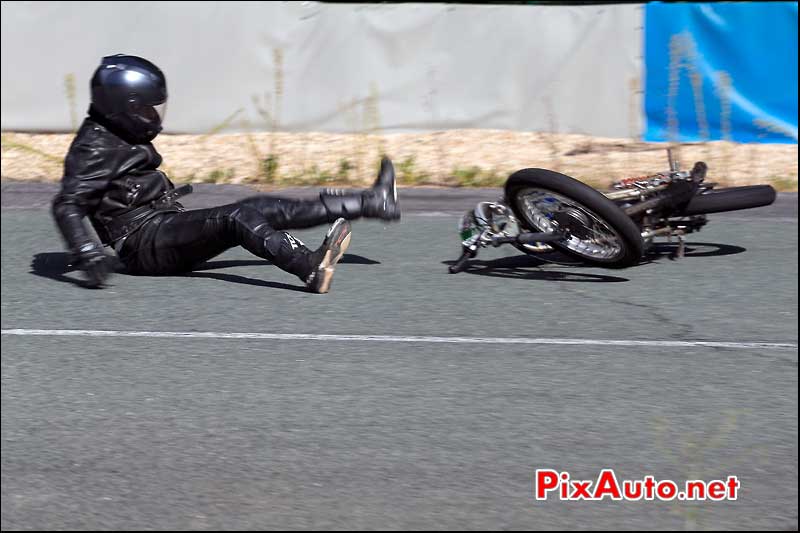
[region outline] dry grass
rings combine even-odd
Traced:
[[[541,167],[561,171],[600,188],[619,178],[666,170],[665,144],[574,135],[485,130],[455,130],[420,134],[391,134],[269,133],[194,135],[161,135],[154,144],[165,159],[162,167],[176,183],[192,182],[248,183],[267,189],[293,185],[364,185],[373,178],[381,151],[394,159],[401,185],[481,186],[500,185],[512,171],[527,167]],[[696,160],[705,160],[710,166],[709,179],[725,185],[771,183],[781,190],[797,190],[798,174],[797,145],[709,142],[678,147],[682,166],[688,169]],[[60,179],[62,161],[73,136],[69,134],[28,134],[7,132],[2,134],[2,177],[7,179],[53,181]]]

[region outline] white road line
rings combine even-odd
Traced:
[[[799,346],[795,343],[694,341],[586,339],[554,338],[498,337],[457,337],[360,335],[259,333],[143,331],[83,330],[2,329],[2,335],[29,336],[122,337],[176,338],[193,339],[246,339],[269,340],[385,342],[416,343],[483,344],[508,345],[568,345],[601,346],[658,347],[699,347],[745,349],[796,350]]]

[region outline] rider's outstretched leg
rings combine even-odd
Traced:
[[[154,217],[128,238],[121,249],[120,258],[130,272],[136,274],[159,275],[187,272],[229,248],[240,245],[255,255],[268,260],[280,268],[299,277],[314,292],[327,292],[334,269],[350,242],[350,225],[344,220],[338,221],[332,226],[321,247],[313,251],[295,237],[271,226],[257,209],[238,203],[214,208],[168,213]]]
[[[394,169],[389,158],[383,158],[378,177],[371,188],[364,190],[352,190],[328,189],[321,192],[318,199],[292,199],[269,195],[259,195],[242,200],[241,204],[252,207],[260,211],[273,228],[280,230],[291,229],[300,229],[333,222],[339,218],[352,220],[363,217],[392,221],[400,219],[400,211],[397,195]]]

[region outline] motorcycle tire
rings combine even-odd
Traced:
[[[548,192],[567,199],[571,204],[562,213],[572,213],[572,219],[567,219],[577,230],[581,230],[579,221],[594,218],[596,223],[601,224],[612,231],[615,238],[614,251],[608,256],[602,256],[602,252],[595,252],[583,245],[584,241],[572,234],[563,240],[548,242],[552,247],[569,256],[588,264],[609,268],[623,268],[635,265],[641,260],[644,247],[640,229],[617,205],[595,189],[569,176],[545,169],[531,168],[517,171],[508,178],[505,185],[506,202],[511,206],[521,225],[534,232],[547,232],[549,228],[538,227],[526,204],[526,198],[533,193],[547,201],[558,202],[555,196],[548,198]]]
[[[774,188],[768,185],[754,185],[710,190],[691,199],[686,208],[679,215],[689,216],[747,209],[769,205],[775,201],[776,195]]]

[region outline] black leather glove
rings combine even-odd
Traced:
[[[75,253],[75,259],[74,263],[77,268],[85,272],[86,280],[85,285],[90,288],[103,288],[107,280],[114,271],[112,258],[106,255],[100,246],[95,243],[87,243],[81,247],[79,251]]]

